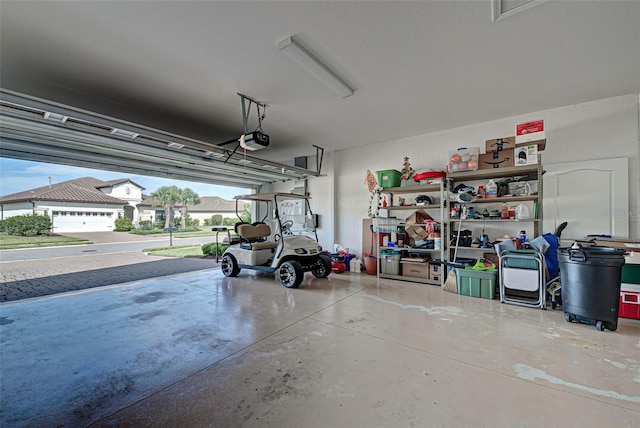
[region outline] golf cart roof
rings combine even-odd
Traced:
[[[275,192],[277,193],[260,193],[256,194],[240,195],[234,196],[233,200],[261,201],[269,202],[274,201],[276,197],[283,199],[289,198],[290,199],[300,199],[302,198],[306,199],[310,199],[310,196],[303,195],[299,194],[291,193]]]

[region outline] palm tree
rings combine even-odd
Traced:
[[[175,204],[181,201],[181,189],[174,185],[170,186],[163,186],[151,194],[157,201],[153,206],[162,206],[165,210],[165,229],[173,225],[174,210]]]
[[[186,226],[187,206],[190,205],[195,205],[200,204],[201,200],[198,194],[189,188],[184,188],[186,189],[181,189],[180,193],[181,213],[181,227],[183,230]]]

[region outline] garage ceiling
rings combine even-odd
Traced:
[[[359,146],[537,111],[640,91],[640,1],[542,1],[522,12],[492,20],[492,1],[425,1],[417,2],[321,1],[279,2],[265,1],[68,2],[4,1],[0,6],[0,43],[2,88],[163,131],[202,143],[215,145],[240,136],[243,127],[239,92],[269,104],[262,127],[271,138],[270,148],[254,153],[260,159],[290,165],[295,157],[316,155],[314,144],[330,151]],[[278,43],[292,35],[355,90],[355,95],[342,99],[278,50]],[[61,147],[58,153],[41,154],[42,161],[66,157],[73,147]],[[147,161],[141,156],[123,170],[133,172]],[[3,139],[3,156],[14,156]],[[250,116],[250,127],[257,127],[256,114]],[[88,162],[100,163],[98,155]]]

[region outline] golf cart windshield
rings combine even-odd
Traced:
[[[264,193],[260,194],[244,195],[233,197],[237,200],[250,201],[258,203],[270,203],[276,228],[276,234],[281,236],[306,235],[317,239],[314,217],[309,204],[310,197],[291,193]]]
[[[315,222],[308,202],[308,198],[296,195],[286,196],[276,195],[277,210],[280,223],[282,228],[283,236],[290,235],[304,235],[315,236]]]

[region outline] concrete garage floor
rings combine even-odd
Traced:
[[[288,290],[273,278],[243,271],[239,278],[226,278],[216,269],[145,281],[0,304],[1,409],[0,427],[152,426],[214,427],[259,426],[289,427],[550,426],[593,427],[640,426],[640,321],[620,319],[617,332],[599,332],[591,325],[565,323],[561,309],[543,311],[447,293],[434,286],[380,279],[368,275],[343,273],[320,281],[309,275],[300,289]]]

